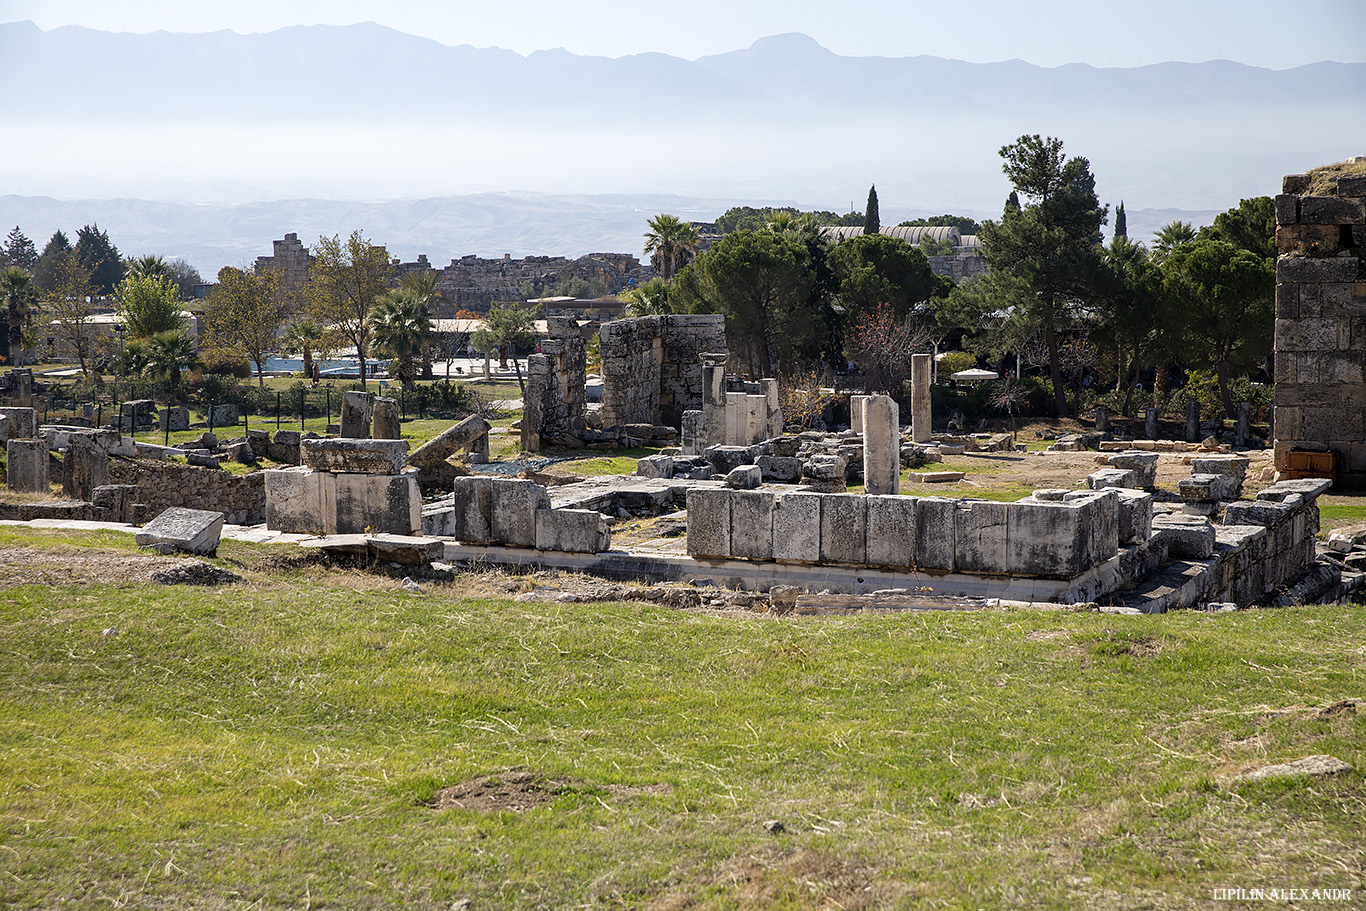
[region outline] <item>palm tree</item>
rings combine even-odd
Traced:
[[[644,253],[651,254],[652,260],[666,281],[671,280],[680,268],[690,262],[697,249],[698,237],[695,227],[671,214],[662,214],[646,222],[651,230],[645,234]]]
[[[327,344],[328,334],[325,327],[311,318],[302,317],[287,325],[281,339],[282,351],[292,356],[298,354],[302,356],[305,376],[312,378],[315,353],[321,360],[323,355],[328,349]]]
[[[400,279],[400,288],[412,294],[418,299],[425,314],[429,317],[433,316],[434,305],[441,296],[439,289],[441,273],[430,269],[406,274]],[[423,340],[421,349],[422,378],[427,379],[432,378],[432,349],[431,338]]]
[[[1170,223],[1158,231],[1154,237],[1152,252],[1152,260],[1159,265],[1163,263],[1176,248],[1183,245],[1194,241],[1197,235],[1196,229],[1189,223],[1177,220]]]
[[[125,261],[128,276],[146,277],[171,280],[171,268],[164,258],[158,255],[149,254],[135,258],[131,258]]]
[[[388,293],[377,302],[369,317],[370,328],[376,348],[390,355],[398,362],[397,375],[405,389],[413,386],[412,366],[414,355],[431,335],[433,327],[431,318],[424,310],[421,299],[403,288]]]
[[[143,341],[142,355],[142,371],[144,375],[165,379],[173,394],[179,390],[181,370],[194,370],[202,364],[192,339],[180,330],[170,330],[153,336]]]
[[[37,289],[29,272],[17,266],[9,266],[0,271],[0,298],[5,301],[4,321],[0,328],[0,362],[8,363],[12,361],[14,351],[21,343],[23,323],[31,314],[33,304],[37,299]]]

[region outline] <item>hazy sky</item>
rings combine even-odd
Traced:
[[[1123,67],[1173,60],[1191,62],[1224,59],[1278,69],[1324,60],[1366,63],[1366,0],[1145,0],[1131,4],[1103,0],[831,0],[692,0],[686,3],[641,3],[636,0],[251,0],[0,0],[0,21],[32,20],[45,30],[68,24],[115,31],[268,31],[290,25],[373,21],[451,45],[497,46],[524,54],[560,46],[574,53],[616,57],[653,50],[689,59],[746,47],[757,38],[787,32],[805,32],[838,55],[909,57],[922,54],[981,62],[1019,58],[1044,67],[1076,62]]]

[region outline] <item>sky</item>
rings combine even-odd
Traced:
[[[744,48],[760,37],[802,31],[838,55],[903,57],[923,54],[976,62],[1020,59],[1044,67],[1083,62],[1100,67],[1131,67],[1166,61],[1202,62],[1220,58],[1279,70],[1318,61],[1366,62],[1366,2],[1359,0],[1150,0],[1134,4],[1100,0],[844,0],[693,0],[687,3],[642,4],[636,0],[271,0],[0,0],[0,22],[31,20],[44,30],[70,24],[111,31],[262,32],[299,24],[348,24],[370,21],[452,45],[496,46],[523,54],[560,47],[576,54],[615,57],[654,51],[688,59]]]

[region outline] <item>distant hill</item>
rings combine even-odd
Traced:
[[[1145,209],[1222,210],[1249,196],[1277,193],[1282,175],[1366,152],[1366,64],[1322,63],[1276,71],[1224,61],[1161,64],[1135,68],[1039,67],[1016,60],[981,65],[933,57],[842,57],[803,35],[776,35],[737,51],[689,61],[659,53],[594,58],[553,49],[524,56],[498,49],[446,45],[372,24],[294,27],[263,34],[126,34],[67,27],[45,31],[21,21],[0,25],[0,70],[9,127],[0,159],[0,190],[28,198],[90,199],[137,198],[237,204],[271,200],[270,212],[298,211],[293,228],[343,231],[375,218],[416,247],[438,237],[479,250],[565,252],[621,245],[653,211],[628,214],[596,201],[568,209],[506,208],[511,190],[542,198],[677,197],[757,203],[798,198],[807,206],[847,212],[876,182],[884,212],[997,214],[1009,190],[996,151],[1026,132],[1062,137],[1068,154],[1089,158],[1103,202],[1125,201],[1131,220]],[[289,220],[254,216],[249,206],[232,214],[244,226]],[[231,240],[204,238],[229,258],[240,250]],[[203,216],[207,228],[237,228]],[[394,205],[347,201],[398,199]]]
[[[647,219],[667,210],[687,220],[712,221],[734,204],[813,207],[788,200],[715,200],[670,196],[550,196],[523,194],[490,194],[379,202],[296,199],[234,205],[177,203],[134,199],[60,200],[44,197],[0,196],[0,237],[18,224],[40,249],[57,228],[71,236],[86,223],[98,223],[125,255],[157,254],[188,259],[209,280],[222,265],[245,265],[271,252],[271,241],[293,231],[309,247],[322,235],[347,234],[357,228],[407,262],[424,253],[436,267],[469,253],[485,257],[543,255],[577,256],[598,252],[631,253],[640,257]],[[1200,225],[1211,223],[1215,211],[1127,209],[1130,237],[1145,241],[1162,226],[1177,219]],[[884,224],[939,213],[882,206]],[[977,218],[999,217],[999,212],[972,211],[962,213]]]

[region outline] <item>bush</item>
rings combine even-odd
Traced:
[[[952,351],[942,354],[937,362],[937,371],[941,381],[947,381],[951,374],[976,367],[977,363],[976,357],[970,353],[962,351]]]

